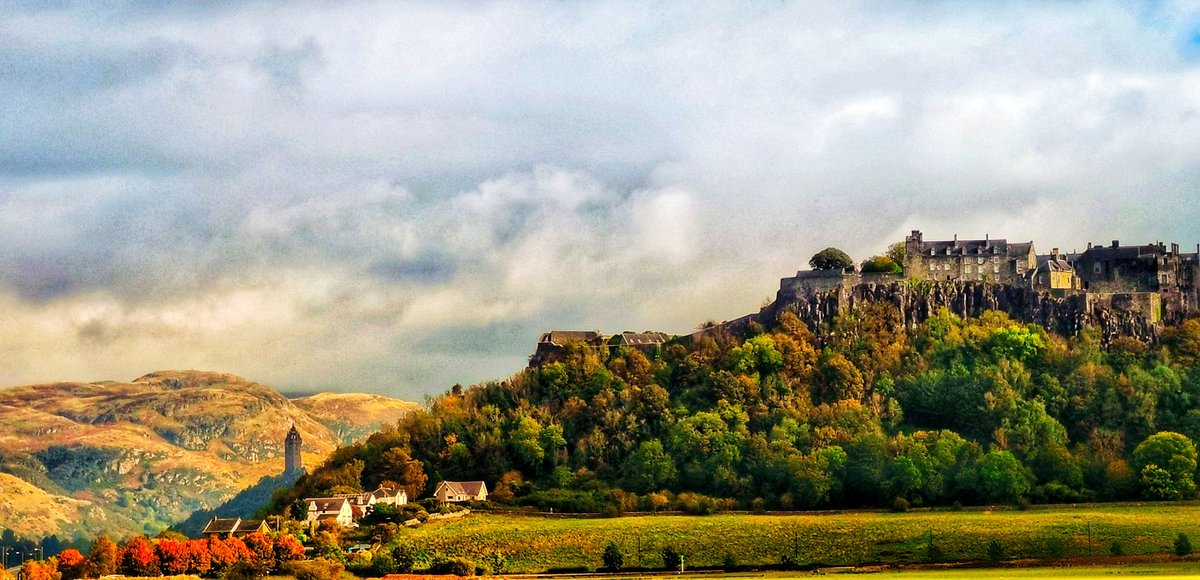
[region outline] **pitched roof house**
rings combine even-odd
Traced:
[[[464,482],[442,481],[436,487],[434,493],[434,497],[444,502],[455,503],[470,501],[483,501],[487,499],[488,492],[484,481],[468,481]]]
[[[337,497],[333,498],[305,498],[308,506],[307,522],[322,521],[332,521],[344,527],[351,527],[355,525],[354,512],[351,502],[345,497]]]
[[[236,518],[216,518],[214,517],[201,532],[202,536],[207,537],[214,536],[218,537],[233,536],[241,536],[256,532],[268,533],[272,530],[269,525],[263,520],[255,520]]]

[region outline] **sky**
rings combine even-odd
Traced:
[[[129,380],[154,370],[190,368],[234,373],[288,391],[367,391],[416,400],[454,385],[504,378],[524,367],[542,330],[689,332],[705,320],[727,320],[755,311],[818,250],[835,245],[861,261],[920,228],[928,239],[985,237],[1034,242],[1040,253],[1103,242],[1200,244],[1200,11],[1197,2],[371,2],[17,2],[0,9],[0,386],[67,380]]]

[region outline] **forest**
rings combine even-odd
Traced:
[[[428,495],[439,480],[485,480],[493,503],[577,512],[764,510],[1038,503],[1195,498],[1196,440],[1200,435],[1200,318],[1163,329],[1153,345],[1123,337],[1104,344],[1093,330],[1068,339],[994,311],[966,320],[944,311],[907,328],[892,305],[877,302],[840,316],[816,334],[787,311],[770,324],[753,323],[737,334],[719,325],[693,339],[678,339],[653,352],[568,345],[558,360],[519,372],[505,380],[451,389],[390,428],[338,451],[289,490],[276,494],[267,512],[300,514],[303,498],[370,488],[389,481],[406,487],[413,498]]]

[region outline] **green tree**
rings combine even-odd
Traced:
[[[809,266],[816,270],[842,270],[854,268],[854,263],[850,256],[843,251],[833,247],[827,247],[816,254],[809,260]]]
[[[1163,431],[1152,435],[1138,445],[1133,454],[1133,462],[1135,470],[1140,476],[1143,490],[1146,496],[1155,499],[1189,499],[1195,496],[1196,490],[1194,475],[1197,465],[1195,444],[1183,434]]]
[[[676,478],[676,466],[671,456],[666,453],[660,441],[655,440],[641,442],[637,449],[629,456],[624,465],[625,476],[623,480],[627,489],[640,493],[647,493],[657,490],[672,487]]]
[[[903,272],[902,267],[889,256],[873,256],[862,262],[859,270],[863,273],[878,273],[899,274]]]
[[[1002,502],[1015,501],[1026,495],[1030,489],[1030,482],[1025,469],[1020,462],[1010,451],[992,451],[984,455],[979,465],[979,480],[984,496],[990,501],[998,501]]]

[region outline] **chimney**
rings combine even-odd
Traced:
[[[1056,260],[1059,258],[1059,248],[1056,247],[1051,249],[1051,257]]]
[[[1179,247],[1178,243],[1172,243],[1171,246],[1171,254],[1174,255],[1178,256],[1179,254]]]
[[[1093,248],[1093,244],[1092,242],[1088,242],[1087,245],[1087,250],[1091,250]]]
[[[1119,244],[1119,240],[1114,239],[1113,241],[1112,239],[1112,246],[1113,248],[1117,248],[1120,247]]]

